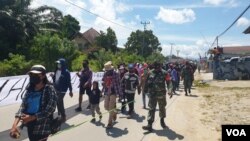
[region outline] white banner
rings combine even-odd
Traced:
[[[26,87],[29,82],[29,78],[28,75],[23,75],[19,76],[3,77],[0,78],[0,106],[2,106],[16,103],[20,103],[24,93]],[[73,93],[78,93],[79,91],[79,87],[78,89],[79,83],[79,77],[77,77],[76,72],[71,72],[71,80],[73,91]],[[102,87],[101,83],[104,72],[95,72],[97,73],[93,73],[93,76],[92,81],[97,81],[99,82],[99,86],[100,90]],[[52,82],[52,78],[48,75],[51,73],[47,73],[48,78],[50,82]]]

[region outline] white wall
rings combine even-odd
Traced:
[[[2,106],[21,102],[21,99],[25,91],[25,89],[29,81],[29,79],[28,75],[23,75],[19,76],[3,77],[0,77],[0,106]],[[73,93],[78,93],[79,91],[79,87],[78,89],[79,83],[79,79],[76,74],[76,72],[71,72],[71,80],[73,91]],[[93,81],[98,81],[100,89],[101,89],[101,82],[104,72],[95,72],[97,73],[93,73]],[[52,81],[52,78],[48,75],[47,74],[49,81],[53,82]]]

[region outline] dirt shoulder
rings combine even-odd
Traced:
[[[207,82],[204,86],[200,85],[200,87],[197,87],[197,91],[201,97],[199,104],[199,110],[201,113],[200,117],[201,125],[207,127],[210,131],[211,135],[215,136],[219,141],[221,138],[221,124],[250,124],[250,86],[250,81],[217,81],[211,80],[212,74],[202,73],[196,75],[196,80],[204,80],[201,82]]]

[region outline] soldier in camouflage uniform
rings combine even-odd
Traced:
[[[186,94],[186,96],[188,95],[187,92],[188,90],[189,94],[191,94],[191,90],[192,82],[194,79],[193,70],[189,62],[187,61],[185,66],[182,70],[181,76],[182,80],[184,80],[183,84],[184,83],[185,96]]]
[[[148,93],[149,100],[148,107],[149,105],[148,120],[148,124],[149,125],[141,127],[145,130],[148,130],[150,133],[153,129],[152,128],[152,123],[154,122],[155,116],[156,106],[158,102],[159,107],[159,111],[160,121],[162,127],[165,128],[167,127],[164,121],[164,119],[166,116],[166,110],[165,108],[167,104],[166,99],[166,88],[165,79],[167,72],[161,68],[161,64],[157,62],[155,62],[154,65],[154,69],[150,71],[146,79],[144,92]]]

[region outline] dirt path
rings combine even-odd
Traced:
[[[194,86],[194,89],[192,91],[192,96],[184,97],[184,92],[180,92],[180,96],[175,96],[176,99],[172,107],[170,107],[168,111],[169,115],[168,123],[171,128],[178,133],[183,136],[183,140],[188,141],[195,140],[210,141],[214,141],[221,140],[221,124],[250,124],[250,82],[244,81],[212,81],[212,74],[204,73],[194,75],[196,80],[205,80],[202,82],[207,82],[205,85],[201,84],[198,86]]]

